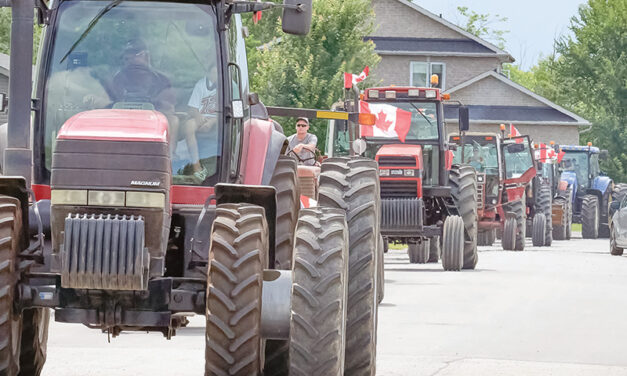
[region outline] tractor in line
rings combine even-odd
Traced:
[[[190,1],[56,0],[50,8],[45,1],[3,0],[0,5],[12,7],[10,111],[4,140],[0,196],[0,375],[40,374],[45,362],[48,324],[51,309],[57,322],[81,324],[115,337],[124,331],[157,332],[170,339],[185,325],[190,314],[205,315],[205,375],[344,374],[375,374],[379,252],[382,248],[379,227],[379,171],[374,160],[352,156],[333,158],[321,164],[317,206],[301,209],[296,160],[285,155],[287,139],[254,93],[250,92],[241,15],[281,7],[284,32],[305,35],[310,28],[312,0],[286,0],[282,3],[222,0]],[[33,10],[45,29],[33,81],[32,76]]]
[[[339,119],[330,121],[327,131],[326,152],[333,158],[357,153],[377,162],[379,171],[381,218],[381,232],[385,246],[390,243],[403,243],[408,245],[408,255],[411,263],[437,262],[441,258],[444,270],[474,269],[478,263],[477,244],[477,210],[476,206],[477,184],[474,170],[467,165],[454,164],[445,129],[442,102],[444,98],[439,89],[412,87],[374,87],[365,89],[362,95],[355,86],[346,90],[345,100],[335,107],[352,112],[376,114],[375,125],[365,125]],[[468,109],[463,106],[460,110],[460,128],[465,131],[468,127]]]
[[[479,220],[478,229],[478,245],[489,246],[495,242],[497,230],[502,232],[502,246],[504,250],[524,251],[527,226],[527,191],[536,174],[536,169],[528,136],[504,137],[504,126],[501,126],[501,132],[465,132],[450,135],[450,142],[457,145],[454,155],[454,163],[462,163],[471,165],[477,172],[477,182],[478,188],[477,203]]]

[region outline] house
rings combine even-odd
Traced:
[[[431,74],[439,77],[438,87],[451,95],[451,103],[445,105],[445,119],[449,132],[457,131],[457,101],[469,107],[471,131],[497,131],[500,124],[514,124],[521,133],[530,135],[533,140],[540,142],[554,141],[564,144],[579,144],[579,129],[590,126],[588,121],[517,84],[503,74],[503,64],[515,62],[509,53],[486,41],[479,38],[408,0],[373,0],[373,6],[376,17],[376,31],[366,38],[375,44],[375,51],[381,56],[381,62],[372,74],[382,85],[413,86],[429,86]]]
[[[0,93],[8,94],[9,67],[9,56],[5,54],[0,53]],[[8,119],[7,113],[0,113],[0,124],[6,123]]]

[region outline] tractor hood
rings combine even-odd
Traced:
[[[378,151],[375,158],[378,161],[380,166],[393,167],[410,167],[418,169],[422,169],[422,145],[400,144],[393,144],[391,145],[383,145]]]

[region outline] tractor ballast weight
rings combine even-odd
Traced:
[[[496,237],[496,230],[503,232],[503,249],[520,251],[524,250],[526,231],[526,194],[527,188],[536,174],[529,138],[525,136],[511,137],[505,138],[502,134],[485,132],[464,132],[460,134],[454,134],[450,136],[450,142],[457,145],[454,155],[454,163],[469,163],[477,172],[478,197],[477,195],[479,220],[478,229],[479,245],[492,245]]]
[[[477,265],[476,234],[475,174],[468,166],[453,166],[443,119],[442,96],[439,89],[431,88],[399,87],[367,88],[360,99],[358,89],[354,86],[345,91],[345,101],[337,106],[349,111],[372,114],[387,110],[387,117],[399,116],[396,120],[386,120],[377,115],[375,124],[363,124],[338,120],[331,121],[327,133],[327,152],[332,156],[354,154],[362,154],[377,161],[379,167],[381,203],[381,231],[385,242],[407,243],[410,262],[415,263],[437,262],[442,254],[442,263],[445,270],[473,269]],[[407,128],[402,138],[397,131],[390,132],[392,125],[401,127],[400,117],[405,115]],[[460,123],[467,127],[467,111],[461,110]],[[459,216],[464,220],[461,227],[453,223]]]
[[[250,107],[263,107],[248,90],[247,64],[240,14],[284,7],[283,27],[285,31],[303,35],[310,26],[311,0],[286,0],[283,4],[249,1],[56,1],[50,10],[43,1],[0,1],[13,7],[10,112],[0,182],[0,230],[5,240],[0,248],[0,363],[0,375],[39,374],[44,365],[49,309],[55,309],[55,321],[84,324],[116,336],[122,331],[154,331],[170,339],[186,322],[188,313],[206,314],[205,374],[257,375],[324,368],[330,374],[363,372],[374,374],[376,347],[376,231],[356,245],[354,217],[369,221],[369,231],[378,227],[377,169],[361,166],[371,189],[360,193],[359,201],[371,205],[359,215],[350,212],[357,204],[344,192],[345,205],[309,208],[300,212],[295,160],[282,155],[286,139],[279,126]],[[31,100],[32,33],[34,5],[46,27],[37,69],[35,99]],[[146,72],[155,85],[141,84],[120,91],[109,85],[128,84]],[[357,287],[371,286],[349,312],[349,290]],[[202,116],[195,119],[190,99],[198,86]],[[160,58],[150,61],[150,43],[163,43]],[[349,251],[371,261],[367,266],[348,262]],[[118,81],[112,80],[127,66],[139,70]],[[193,121],[204,123],[204,129],[189,128]],[[347,177],[352,168],[333,172]],[[126,29],[133,18],[143,21]],[[325,334],[327,346],[317,346]],[[167,38],[180,33],[176,42]]]

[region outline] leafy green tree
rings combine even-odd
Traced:
[[[11,22],[11,8],[0,8],[0,53],[10,54],[10,44]],[[37,23],[35,18],[34,37],[34,44],[33,49],[34,53],[33,58],[33,62],[35,62],[36,54],[38,50],[39,42],[41,37],[42,29]]]
[[[596,145],[609,150],[610,158],[603,166],[615,180],[627,182],[627,128],[624,124],[627,120],[627,0],[588,0],[587,4],[581,6],[577,15],[572,18],[570,28],[572,35],[559,39],[556,44],[556,50],[559,55],[549,64],[555,75],[552,81],[560,88],[555,97],[558,103],[582,115],[593,123],[591,131],[582,133],[582,142],[590,141]]]
[[[464,19],[463,22],[458,25],[459,26],[470,33],[476,36],[491,42],[500,48],[504,50],[506,41],[505,36],[510,31],[497,29],[493,27],[494,24],[503,23],[508,21],[508,17],[503,17],[497,14],[493,16],[489,14],[480,14],[475,12],[464,6],[458,6],[457,9],[458,14]]]
[[[374,28],[374,13],[369,0],[314,0],[311,33],[303,37],[282,34],[279,12],[264,12],[261,22],[255,26],[250,19],[244,19],[250,33],[247,43],[252,88],[259,93],[261,99],[267,105],[272,105],[328,109],[343,96],[343,72],[359,73],[366,66],[375,67],[379,60],[372,42],[363,40],[363,37],[371,34]],[[314,121],[310,129],[319,139],[318,147],[322,149],[326,128],[326,122]],[[282,122],[287,133],[294,133],[294,118]]]

